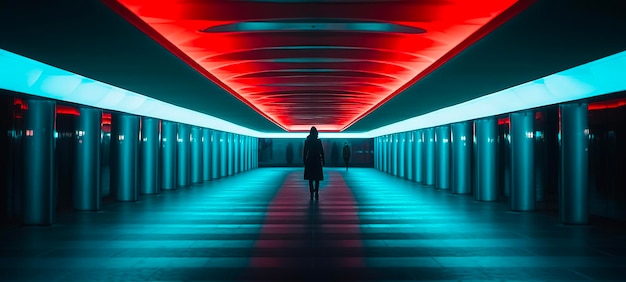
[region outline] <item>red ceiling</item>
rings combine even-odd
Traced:
[[[288,131],[306,131],[314,124],[320,131],[341,131],[444,63],[529,5],[532,0],[488,0],[480,1],[458,0],[368,1],[345,0],[341,1],[255,0],[246,1],[184,0],[157,1],[147,0],[104,0],[108,5],[177,56],[267,118]],[[207,93],[207,99],[197,103],[210,103],[211,93]]]

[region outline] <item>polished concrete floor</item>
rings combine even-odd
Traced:
[[[60,213],[56,224],[50,227],[3,227],[0,237],[0,280],[81,281],[121,280],[202,281],[237,280],[339,281],[396,280],[626,280],[626,230],[619,224],[597,223],[586,226],[567,226],[560,224],[557,216],[538,212],[509,212],[505,203],[475,202],[469,195],[455,195],[406,181],[372,169],[356,168],[348,170],[326,168],[326,180],[322,182],[319,200],[311,200],[300,168],[261,168],[223,179],[142,198],[136,203],[106,202],[101,212],[91,213],[70,212]]]

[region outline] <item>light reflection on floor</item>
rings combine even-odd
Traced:
[[[311,280],[552,280],[625,279],[621,267],[626,265],[626,230],[620,227],[592,226],[562,226],[554,216],[538,212],[520,213],[508,212],[505,204],[476,202],[469,195],[455,195],[394,177],[372,169],[354,168],[349,170],[326,168],[326,180],[322,182],[319,200],[311,200],[300,168],[262,168],[227,178],[173,191],[165,191],[159,196],[143,196],[138,203],[105,203],[103,211],[95,213],[62,213],[53,227],[3,228],[0,238],[0,280],[85,281],[110,280]]]

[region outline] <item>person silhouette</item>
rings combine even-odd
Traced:
[[[303,152],[304,174],[304,179],[309,181],[310,195],[310,199],[314,198],[319,199],[319,183],[323,178],[323,170],[322,168],[325,162],[324,152],[321,140],[318,137],[318,132],[315,126],[311,126],[310,133],[305,140]]]
[[[351,156],[351,152],[350,147],[347,142],[344,143],[343,152],[343,157],[346,167],[346,171],[348,171],[349,161]]]

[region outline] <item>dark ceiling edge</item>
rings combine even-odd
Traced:
[[[525,10],[537,1],[535,0],[521,0],[497,16],[488,23],[472,34],[423,71],[395,91],[370,109],[358,117],[339,131],[347,130],[351,126],[366,116],[370,114],[408,88],[420,80],[424,78],[456,56],[463,52],[465,49],[474,44],[487,35],[501,26],[509,20]]]
[[[210,82],[215,84],[239,100],[277,126],[288,132],[288,130],[255,106],[244,98],[231,88],[226,85],[196,62],[150,26],[115,0],[102,0],[102,2],[121,17],[125,21],[129,22],[138,29],[150,37],[150,38],[190,66],[199,73],[206,77]]]

